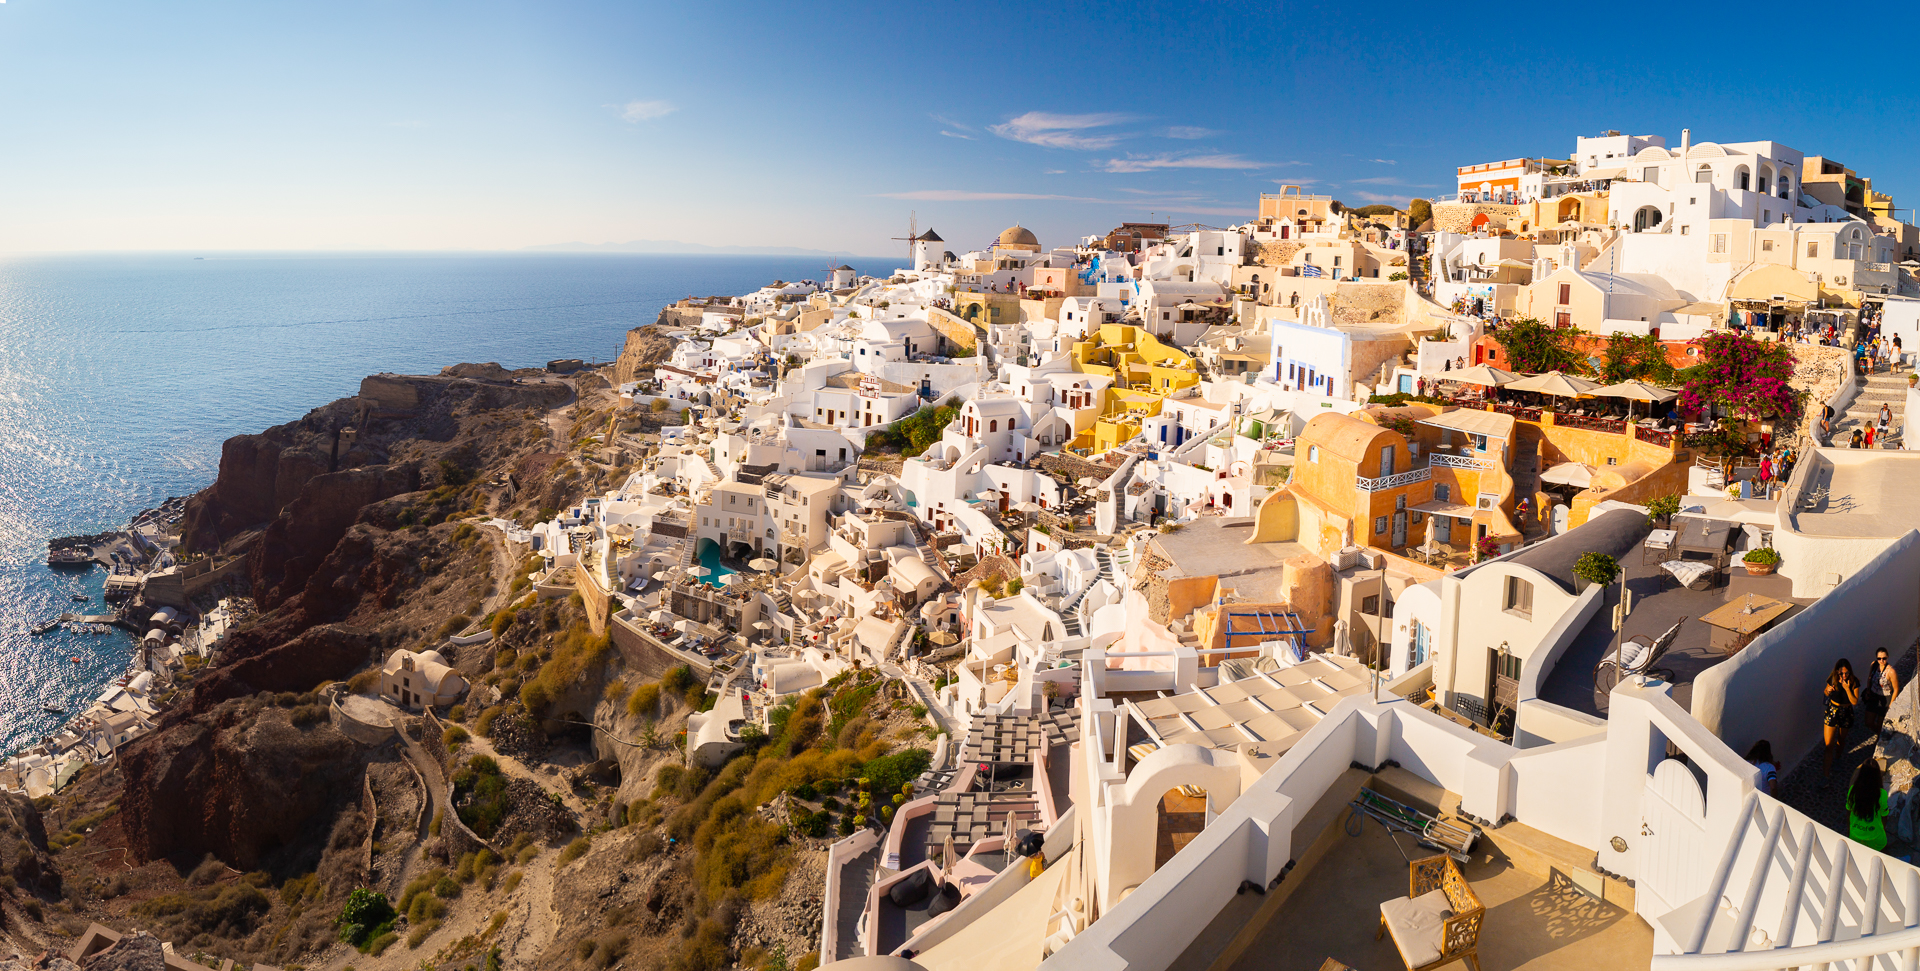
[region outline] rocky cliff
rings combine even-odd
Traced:
[[[613,383],[617,385],[643,379],[649,375],[655,366],[670,357],[676,342],[667,337],[663,329],[655,324],[629,330],[614,368]]]

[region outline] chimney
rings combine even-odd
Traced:
[[[1681,157],[1686,158],[1690,147],[1690,129],[1683,128],[1681,142]]]

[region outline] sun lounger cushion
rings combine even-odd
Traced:
[[[1661,568],[1667,571],[1684,586],[1690,587],[1704,578],[1715,569],[1707,562],[1691,560],[1672,560],[1661,564]]]
[[[1445,919],[1451,915],[1449,901],[1444,891],[1437,889],[1416,898],[1400,897],[1381,903],[1381,913],[1389,932],[1408,967],[1421,967],[1438,960],[1441,955]]]
[[[1639,668],[1652,648],[1653,642],[1641,637],[1627,639],[1620,647],[1618,663],[1624,671],[1634,671]]]

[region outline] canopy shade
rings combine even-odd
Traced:
[[[1657,402],[1669,401],[1677,398],[1679,392],[1635,380],[1620,383],[1594,389],[1591,393],[1596,396],[1621,398],[1640,401]]]
[[[1556,370],[1523,379],[1504,386],[1506,390],[1540,393],[1558,397],[1577,397],[1591,395],[1599,385],[1595,382],[1567,375]]]
[[[1519,375],[1488,365],[1482,364],[1455,372],[1443,372],[1440,379],[1483,386],[1500,387],[1521,380]]]
[[[1514,416],[1498,412],[1483,411],[1471,408],[1459,408],[1420,420],[1421,424],[1506,440],[1512,438],[1515,421]]]
[[[1567,462],[1552,467],[1541,474],[1540,478],[1542,482],[1568,485],[1584,488],[1591,486],[1592,469],[1584,464],[1575,462]]]

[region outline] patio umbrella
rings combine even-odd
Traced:
[[[928,635],[931,642],[940,646],[948,646],[957,643],[958,639],[957,635],[947,631],[934,631]]]
[[[1463,383],[1491,387],[1502,387],[1522,379],[1519,375],[1488,365],[1482,364],[1455,372],[1445,372],[1441,375],[1442,379]]]
[[[672,574],[668,571],[657,571],[652,574],[652,579],[659,582],[666,582],[671,578]]]
[[[766,557],[760,557],[752,560],[748,563],[748,566],[759,571],[766,571],[773,570],[779,565],[777,561]]]
[[[1567,375],[1560,371],[1556,370],[1515,381],[1504,386],[1505,390],[1546,394],[1551,396],[1573,398],[1591,395],[1599,386],[1597,382]]]
[[[755,629],[763,631],[771,630],[774,625],[764,620],[756,620],[752,625]]]
[[[1591,393],[1596,396],[1621,398],[1629,401],[1628,417],[1631,421],[1631,401],[1661,402],[1673,400],[1678,397],[1678,392],[1637,380],[1630,380],[1625,382],[1594,389]]]
[[[1593,469],[1585,464],[1574,462],[1566,462],[1554,466],[1541,474],[1539,478],[1542,482],[1575,486],[1583,489],[1590,487]]]
[[[895,593],[890,589],[882,587],[875,591],[875,600],[882,603],[891,602],[896,599]]]
[[[695,566],[686,571],[688,574],[698,578],[710,575],[714,571],[703,566]]]

